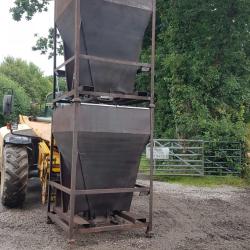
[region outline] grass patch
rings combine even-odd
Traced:
[[[190,186],[211,187],[226,185],[238,187],[249,187],[250,185],[250,181],[236,176],[222,176],[224,177],[210,176],[199,177],[179,176],[172,177],[166,176],[159,176],[155,177],[155,180],[162,181],[170,183],[174,183],[179,184]]]
[[[237,176],[233,176],[227,175],[229,176],[205,176],[201,177],[197,176],[156,176],[155,175],[154,180],[158,181],[162,181],[164,182],[180,184],[188,186],[209,187],[214,187],[226,185],[230,186],[246,188],[246,187],[250,187],[250,178],[242,178]],[[149,161],[144,155],[141,159],[140,164],[140,172],[143,173],[149,173],[148,168],[149,170]],[[249,125],[249,136],[250,134],[250,123]]]

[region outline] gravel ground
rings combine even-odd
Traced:
[[[37,180],[31,180],[29,187],[27,200],[23,209],[8,210],[0,206],[0,249],[22,250],[23,249],[51,249],[55,250],[64,249],[122,249],[176,249],[180,250],[185,249],[250,249],[250,190],[229,187],[209,188],[185,187],[180,185],[155,182],[154,225],[154,235],[152,239],[145,238],[143,231],[102,233],[86,235],[77,235],[75,244],[71,244],[67,243],[65,234],[57,226],[46,224],[46,207],[40,205],[39,200],[39,184]],[[147,210],[147,197],[140,197],[136,196],[133,205],[134,211],[141,214]]]

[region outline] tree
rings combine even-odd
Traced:
[[[0,66],[0,72],[6,76],[11,80],[17,83],[22,86],[26,93],[30,98],[34,102],[41,104],[45,101],[45,98],[48,93],[52,91],[52,86],[51,81],[47,78],[43,76],[43,74],[37,66],[32,63],[28,63],[20,59],[15,59],[11,57],[7,57],[4,61]]]
[[[250,119],[250,33],[249,29],[250,19],[250,5],[249,0],[226,0],[222,1],[212,0],[205,1],[201,0],[157,0],[158,13],[157,28],[157,53],[156,90],[156,134],[161,137],[198,138],[230,140],[240,140],[244,138],[246,121]],[[12,8],[13,17],[17,20],[24,16],[29,20],[37,11],[46,10],[49,1],[38,1],[16,0],[16,8]],[[49,42],[49,40],[44,41],[35,48],[43,50],[46,46],[44,42]],[[142,54],[145,58],[149,49],[147,46]],[[139,86],[143,85],[143,78]]]
[[[10,11],[14,20],[19,21],[21,20],[24,15],[27,20],[31,20],[35,13],[40,12],[46,11],[48,10],[49,0],[31,0],[33,1],[27,0],[15,0],[14,4],[15,6],[14,7],[10,9]]]
[[[54,51],[54,39],[53,41],[54,35],[54,28],[50,28],[49,31],[49,33],[47,37],[42,37],[37,34],[35,34],[35,37],[37,37],[37,39],[36,43],[32,48],[33,51],[41,51],[39,52],[43,55],[48,54],[48,58],[50,59],[53,57]],[[58,55],[62,55],[63,53],[63,44],[60,36],[57,32],[57,53]]]
[[[249,69],[250,63],[250,35],[249,31],[250,15],[250,8],[249,1],[234,1],[230,0],[224,1],[206,1],[198,0],[190,1],[186,0],[166,1],[160,0],[158,4],[158,11],[160,18],[160,31],[158,35],[157,64],[157,101],[156,120],[157,134],[161,136],[187,138],[194,137],[203,137],[209,139],[243,139],[246,120],[249,115],[250,85],[250,73]]]
[[[20,21],[23,17],[27,20],[31,20],[34,15],[39,12],[47,11],[48,9],[49,4],[49,0],[15,0],[14,5],[14,7],[10,9],[12,16],[15,21]],[[35,51],[40,51],[41,54],[47,54],[48,52],[48,56],[50,59],[53,55],[53,51],[54,43],[53,45],[54,28],[50,28],[48,32],[48,36],[46,37],[41,37],[37,34],[35,34],[35,38],[36,36],[37,38],[36,44],[31,48]],[[61,40],[59,35],[57,35],[57,53],[61,55],[63,52],[63,44]]]
[[[2,112],[0,112],[0,128],[4,125],[7,120],[11,120],[13,121],[17,119],[19,114],[29,114],[30,108],[30,104],[31,100],[29,96],[28,96],[23,88],[17,83],[11,80],[6,76],[1,73],[0,74],[0,87],[1,85],[0,94],[0,100],[3,100],[3,96],[5,93],[4,89],[11,88],[14,92],[14,102],[13,113],[10,118],[6,117],[3,116]],[[0,110],[2,110],[2,102],[0,102]]]

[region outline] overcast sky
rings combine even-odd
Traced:
[[[48,31],[49,27],[53,27],[53,4],[52,2],[48,12],[36,14],[36,16],[30,21],[23,20],[19,22],[13,21],[9,10],[13,5],[14,0],[0,0],[0,64],[6,56],[12,56],[16,58],[21,58],[29,62],[33,62],[47,75],[52,75],[53,70],[52,67],[52,59],[48,60],[47,55],[42,55],[38,52],[32,51],[32,46],[35,45],[36,38],[34,38],[34,34],[37,33],[40,35],[47,36]]]

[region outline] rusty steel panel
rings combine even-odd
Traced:
[[[80,46],[80,53],[104,58],[138,62],[140,54],[145,31],[147,27],[152,14],[152,0],[146,0],[81,0],[81,7],[80,11],[81,17]],[[87,86],[93,86],[96,91],[111,92],[130,93],[134,93],[134,84],[138,66],[121,65],[109,62],[102,62],[90,59],[81,59],[80,64],[80,85]],[[74,55],[74,47],[75,43],[74,38],[75,16],[74,12],[75,8],[75,1],[63,1],[61,5],[59,0],[56,3],[57,9],[56,23],[63,40],[65,60],[67,60]],[[74,61],[66,65],[66,71],[68,90],[72,89],[73,76],[74,70]]]

